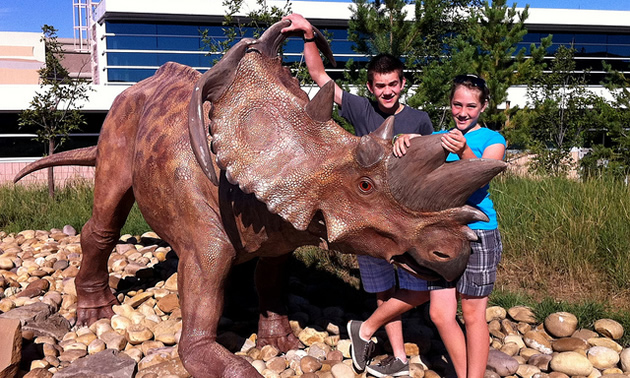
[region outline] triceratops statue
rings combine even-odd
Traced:
[[[178,281],[183,326],[178,352],[185,367],[194,377],[260,377],[256,370],[244,359],[234,355],[216,342],[217,325],[223,309],[224,282],[233,265],[258,257],[256,280],[260,308],[258,345],[272,344],[285,352],[299,344],[290,328],[281,292],[284,284],[277,278],[288,255],[299,246],[319,243],[322,237],[337,251],[375,256],[398,264],[421,277],[454,279],[464,270],[469,254],[469,242],[477,237],[465,224],[486,218],[482,212],[464,204],[469,195],[505,168],[505,163],[495,160],[473,159],[444,164],[446,155],[437,136],[416,138],[405,158],[396,158],[391,151],[393,116],[376,131],[364,137],[352,136],[332,120],[333,83],[324,86],[311,101],[278,57],[278,48],[287,36],[280,31],[289,24],[287,20],[271,26],[259,39],[244,39],[233,46],[220,62],[203,75],[191,68],[174,63],[166,63],[153,76],[125,90],[115,100],[104,123],[97,146],[51,155],[27,166],[14,180],[41,168],[62,165],[96,165],[93,217],[83,227],[81,237],[83,260],[76,281],[78,299],[77,322],[84,325],[113,315],[112,305],[118,303],[108,284],[107,262],[134,201],[153,230],[172,246],[179,256]],[[320,49],[332,60],[330,49],[320,33],[316,33]]]

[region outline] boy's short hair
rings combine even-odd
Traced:
[[[394,56],[390,54],[386,53],[382,53],[377,55],[371,59],[367,66],[368,80],[370,84],[373,82],[373,78],[375,73],[381,74],[385,74],[395,72],[398,74],[400,80],[402,81],[403,77],[403,73],[404,65],[401,60]]]

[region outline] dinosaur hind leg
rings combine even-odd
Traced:
[[[77,293],[77,325],[89,325],[101,318],[111,317],[113,315],[112,304],[119,304],[109,287],[109,278],[107,266],[108,258],[118,239],[123,225],[134,202],[134,198],[130,183],[130,177],[125,180],[120,177],[121,173],[117,171],[117,176],[105,175],[107,177],[116,177],[116,179],[106,179],[97,171],[95,186],[93,214],[89,221],[84,225],[81,235],[82,259],[81,267],[75,281]],[[123,181],[127,181],[130,185],[120,185]]]

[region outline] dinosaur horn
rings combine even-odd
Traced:
[[[412,139],[406,155],[401,158],[390,157],[388,162],[389,184],[392,194],[399,202],[412,209],[420,211],[438,211],[464,205],[467,199],[478,189],[485,185],[496,175],[507,167],[506,163],[493,159],[470,159],[444,163],[447,153],[441,146],[439,134]]]
[[[376,138],[381,139],[388,140],[388,141],[392,139],[394,124],[394,116],[389,116],[381,125],[378,129],[362,137],[357,147],[356,158],[357,162],[363,167],[367,168],[379,162],[385,155],[382,145],[376,141]]]
[[[277,55],[280,47],[287,37],[302,37],[302,33],[300,31],[296,31],[288,33],[282,33],[281,30],[291,25],[291,20],[282,20],[269,27],[257,41],[257,45],[256,49],[267,56],[272,57]],[[317,28],[313,27],[315,38],[315,42],[318,48],[331,63],[333,67],[336,67],[336,62],[334,58],[330,47],[325,37]]]
[[[502,161],[494,159],[467,159],[444,164],[437,169],[425,178],[422,188],[423,198],[419,200],[419,207],[425,209],[431,208],[442,209],[463,205],[474,192],[478,189],[489,183],[492,178],[507,168],[507,164]]]
[[[307,103],[305,109],[308,115],[314,120],[320,122],[326,122],[332,119],[332,114],[334,97],[335,87],[334,81],[330,80],[320,89],[311,101]]]
[[[244,39],[239,42],[230,49],[218,63],[205,73],[201,77],[194,88],[189,106],[189,119],[188,119],[189,131],[193,152],[203,171],[213,184],[218,185],[218,179],[214,168],[208,143],[203,114],[203,102],[208,101],[212,102],[220,98],[234,79],[236,68],[252,40]]]
[[[394,128],[394,124],[395,116],[389,116],[379,127],[378,129],[370,133],[369,135],[390,141],[393,137]]]

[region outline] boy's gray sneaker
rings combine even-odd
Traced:
[[[348,334],[351,342],[351,348],[350,348],[353,364],[353,366],[357,373],[361,374],[365,369],[375,348],[375,344],[371,340],[367,341],[363,340],[359,335],[359,331],[362,323],[361,321],[352,320],[348,322],[347,327]]]
[[[389,356],[378,363],[367,366],[367,372],[377,377],[383,377],[390,376],[394,377],[403,376],[408,376],[410,372],[409,369],[409,362],[403,362],[399,359],[393,356]]]

